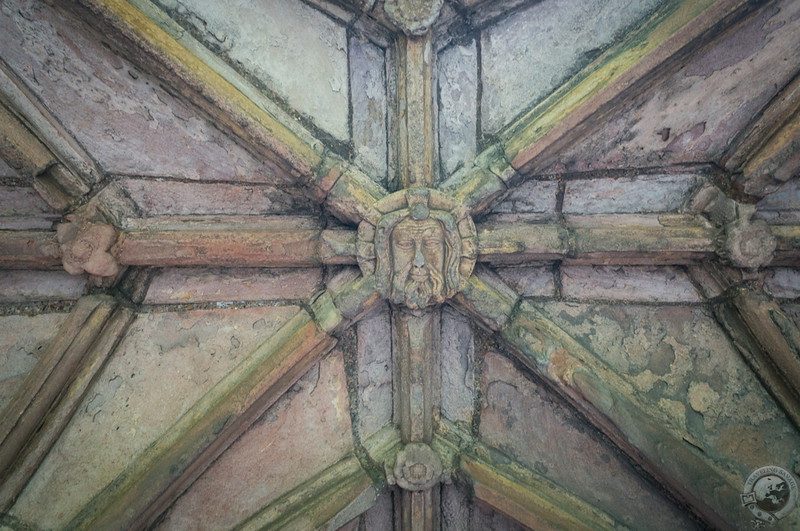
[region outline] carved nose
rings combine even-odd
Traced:
[[[420,246],[416,246],[415,255],[413,262],[413,266],[418,267],[422,267],[426,264],[425,259],[421,251]]]

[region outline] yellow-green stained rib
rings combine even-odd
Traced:
[[[695,39],[701,36],[707,28],[746,4],[746,0],[683,0],[669,3],[653,15],[648,23],[624,41],[613,47],[576,75],[571,80],[509,127],[504,135],[505,155],[516,169],[526,166],[547,148],[553,145],[603,105],[608,103]]]
[[[140,45],[146,48],[148,52],[153,53],[172,62],[177,75],[190,84],[198,92],[202,103],[220,106],[222,112],[217,114],[231,113],[234,117],[225,124],[238,134],[246,138],[250,136],[241,122],[242,118],[263,130],[263,134],[254,134],[283,161],[300,174],[308,175],[321,163],[322,157],[314,148],[247,96],[231,82],[187,48],[130,2],[123,0],[82,0],[84,4],[108,17],[118,27],[127,27],[135,33]]]

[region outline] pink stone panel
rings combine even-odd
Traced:
[[[143,450],[163,433],[207,391],[297,312],[297,307],[260,307],[245,309],[223,309],[142,313],[137,316],[124,339],[114,352],[63,434],[22,493],[11,513],[32,525],[43,528],[63,528],[91,498],[122,472]]]
[[[77,300],[87,291],[87,275],[71,275],[64,271],[36,271],[6,270],[0,272],[0,302],[13,302],[59,300]]]
[[[558,164],[541,172],[580,171],[614,168],[645,167],[677,163],[718,161],[734,138],[800,69],[800,56],[797,52],[800,38],[795,21],[800,13],[800,4],[794,0],[784,0],[768,4],[742,26],[735,27],[705,49],[700,50],[680,69],[639,97],[626,99],[620,112],[606,121],[603,127],[586,139],[566,149],[559,157]]]
[[[161,270],[151,283],[144,302],[148,304],[163,304],[230,301],[269,301],[291,299],[307,299],[322,288],[322,269],[303,268],[289,269],[270,269],[248,268],[235,269],[203,268],[175,268]]]
[[[631,529],[682,529],[691,528],[690,522],[680,514],[679,510],[643,479],[623,457],[569,408],[523,375],[509,360],[491,351],[484,359],[483,386],[484,405],[481,415],[480,436],[488,444],[506,452],[546,478],[575,493],[589,503],[605,511]]]
[[[253,182],[287,182],[287,176],[273,164],[256,158],[225,135],[196,111],[163,90],[158,80],[138,70],[123,57],[110,50],[96,34],[84,23],[44,2],[30,2],[23,0],[5,0],[0,6],[0,45],[4,59],[108,173],[177,177],[195,180],[231,180]]]
[[[203,530],[230,529],[280,496],[338,461],[353,449],[348,399],[342,352],[335,351],[311,369],[199,478],[185,494],[177,501],[159,527],[163,530]]]

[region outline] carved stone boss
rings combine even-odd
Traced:
[[[393,304],[413,310],[419,310],[442,303],[463,288],[472,272],[477,256],[477,244],[476,229],[467,209],[439,191],[423,188],[411,188],[388,195],[374,205],[381,214],[376,226],[362,220],[358,232],[358,262],[364,275],[375,274],[378,292]]]

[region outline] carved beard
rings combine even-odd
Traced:
[[[443,296],[444,277],[439,271],[426,265],[422,268],[427,274],[424,280],[414,278],[410,273],[413,265],[409,264],[395,277],[393,289],[395,302],[403,301],[408,308],[413,309],[420,309],[443,300]],[[402,293],[402,298],[396,296]]]

